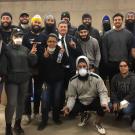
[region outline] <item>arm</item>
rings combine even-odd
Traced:
[[[97,40],[94,40],[94,46],[95,60],[95,65],[98,69],[100,61],[101,57],[100,48]]]

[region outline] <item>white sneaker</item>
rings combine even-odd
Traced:
[[[86,111],[82,113],[81,116],[81,120],[79,124],[78,125],[79,127],[83,127],[87,125],[89,121],[89,119],[91,115],[89,111]]]
[[[34,114],[33,118],[34,120],[35,121],[40,122],[41,120],[41,116],[38,114]]]
[[[101,124],[95,124],[95,126],[97,130],[101,135],[105,135],[106,133],[105,129],[103,128]]]

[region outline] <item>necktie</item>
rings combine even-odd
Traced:
[[[68,57],[69,55],[67,46],[64,41],[64,37],[62,37],[61,40],[62,45],[64,48],[67,55]]]

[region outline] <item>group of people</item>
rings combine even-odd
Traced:
[[[0,38],[0,85],[5,84],[5,89],[7,97],[7,104],[5,108],[5,118],[6,124],[5,135],[13,135],[12,126],[13,116],[16,109],[16,115],[14,127],[13,129],[16,134],[24,134],[24,131],[21,125],[22,115],[25,114],[28,118],[29,122],[31,122],[32,113],[34,115],[34,119],[38,118],[40,113],[41,113],[41,121],[38,126],[38,130],[42,130],[47,126],[50,112],[52,112],[52,118],[55,124],[60,124],[62,123],[60,115],[61,113],[73,120],[80,112],[81,120],[78,126],[82,126],[86,125],[90,116],[90,111],[97,111],[97,117],[95,123],[97,130],[100,134],[105,134],[106,132],[102,125],[102,119],[106,112],[111,112],[117,114],[116,118],[119,119],[125,114],[130,116],[133,130],[135,130],[135,73],[134,75],[135,67],[135,12],[128,12],[125,17],[125,25],[123,28],[124,17],[121,13],[117,13],[112,17],[113,23],[113,27],[111,27],[111,21],[108,15],[103,16],[102,25],[103,29],[101,33],[92,26],[92,16],[88,13],[84,13],[82,16],[82,24],[77,28],[71,25],[69,12],[67,11],[61,13],[61,19],[56,25],[56,20],[53,15],[47,15],[43,21],[40,15],[36,15],[31,18],[31,21],[28,13],[21,13],[19,19],[19,25],[17,26],[12,25],[12,15],[7,12],[1,13]],[[105,85],[108,78],[109,78],[110,89],[109,93]],[[31,97],[33,97],[34,103],[33,108],[31,105]],[[41,112],[40,111],[40,103],[41,105]]]

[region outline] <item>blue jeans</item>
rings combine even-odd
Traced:
[[[62,96],[62,91],[64,90],[63,87],[63,80],[60,81],[48,83],[46,84],[47,88],[42,92],[41,101],[42,99],[42,120],[46,121],[47,123],[48,118],[48,114],[51,108],[53,112],[53,120],[55,121],[59,120],[59,116]]]
[[[135,111],[135,102],[130,102],[132,103],[129,103],[128,107],[123,109],[122,110],[123,114],[126,115],[133,115],[133,114]]]

